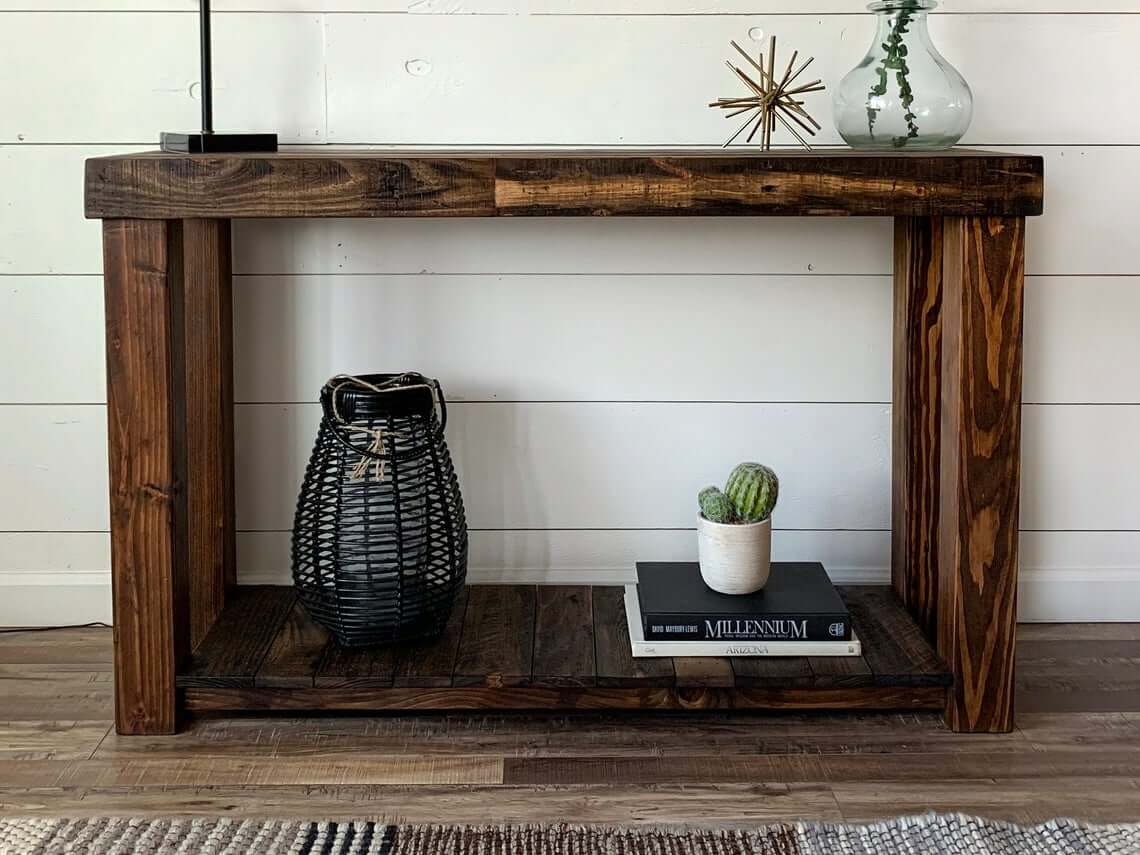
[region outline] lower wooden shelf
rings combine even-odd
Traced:
[[[861,658],[631,658],[621,587],[521,586],[469,586],[456,606],[446,632],[434,642],[366,650],[345,650],[308,617],[291,587],[243,586],[232,591],[220,617],[176,679],[187,710],[293,711],[615,709],[942,709],[952,676],[889,587],[840,587],[865,650]]]

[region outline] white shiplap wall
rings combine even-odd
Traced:
[[[323,379],[336,372],[416,368],[440,377],[453,403],[450,436],[470,510],[473,576],[604,580],[621,577],[634,559],[693,557],[693,494],[743,457],[771,461],[784,479],[775,546],[780,558],[821,558],[840,580],[886,580],[889,557],[890,225],[886,220],[252,221],[235,225],[239,571],[244,581],[287,581],[290,509],[318,415],[312,401]],[[218,127],[278,131],[284,143],[395,146],[698,146],[719,144],[726,127],[703,103],[735,89],[722,64],[728,41],[762,29],[811,54],[830,85],[861,58],[873,26],[857,0],[216,0],[216,53]],[[1140,122],[1129,81],[1140,44],[1140,0],[950,0],[932,23],[936,40],[974,85],[978,110],[967,143],[1043,154],[1047,163],[1047,214],[1030,225],[1027,288],[1021,615],[1028,619],[1140,620],[1140,371],[1140,245],[1134,199],[1140,189]],[[81,218],[82,159],[151,145],[159,130],[193,129],[198,114],[194,0],[0,0],[0,52],[8,72],[0,93],[0,600],[0,624],[106,619],[110,610],[99,226]],[[827,97],[815,103],[833,142]]]

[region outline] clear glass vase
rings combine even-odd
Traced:
[[[949,148],[963,136],[971,121],[973,102],[971,90],[962,76],[935,48],[930,38],[927,24],[928,12],[938,5],[934,0],[878,0],[867,7],[877,15],[878,29],[870,50],[862,62],[841,81],[834,98],[835,121],[839,133],[850,146],[861,149],[906,149],[929,150]]]

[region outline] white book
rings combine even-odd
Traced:
[[[847,657],[857,657],[862,655],[861,643],[853,630],[851,641],[785,641],[763,642],[741,641],[647,641],[644,637],[642,620],[636,584],[625,585],[624,598],[633,658],[671,657],[776,657],[780,656]]]

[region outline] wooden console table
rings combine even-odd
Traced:
[[[174,733],[182,709],[308,709],[709,707],[942,708],[955,730],[1002,732],[1012,727],[1018,523],[1025,217],[1042,213],[1043,163],[1040,157],[959,150],[939,154],[789,153],[468,153],[316,152],[212,156],[141,154],[87,160],[86,215],[103,219],[117,730],[129,734]],[[237,588],[234,547],[230,219],[245,217],[597,216],[887,216],[895,218],[892,588],[844,591],[858,602],[855,627],[865,635],[866,656],[842,674],[835,663],[790,659],[757,662],[718,660],[616,664],[624,640],[613,589],[472,588],[456,620],[462,644],[443,639],[431,648],[431,673],[409,680],[382,652],[352,666],[295,605],[290,589]],[[594,647],[562,651],[551,659],[555,636],[588,627]],[[551,633],[519,634],[513,603]]]

